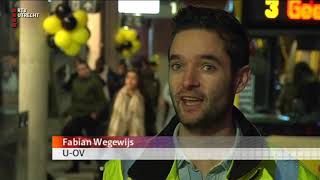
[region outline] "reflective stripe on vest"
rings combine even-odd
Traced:
[[[116,179],[123,180],[121,164],[121,160],[113,160],[109,161],[105,164],[103,176],[103,180],[109,180]]]
[[[109,160],[105,165],[103,176],[103,180],[123,180],[121,161],[122,160]],[[272,180],[274,179],[273,175],[269,173],[267,169],[271,168],[272,169],[277,167],[256,167],[258,168],[254,170],[239,179],[251,179]],[[300,180],[319,180],[320,178],[318,178],[302,165],[298,162],[298,172],[295,179]],[[167,180],[179,180],[178,170],[177,165],[175,160],[168,175],[166,179]],[[289,175],[284,173],[282,177],[276,177],[276,179],[289,177]],[[127,180],[132,180],[129,176]]]
[[[299,171],[298,173],[299,175],[297,179],[300,180],[320,180],[320,177],[319,176],[317,177],[310,172],[309,170],[304,167],[305,166],[300,165],[299,167]]]
[[[122,160],[111,160],[106,163],[105,163],[103,176],[103,180],[115,180],[113,179],[119,180],[123,180],[121,161]],[[180,180],[178,174],[177,168],[176,161],[174,161],[173,165],[170,171],[168,176],[167,176],[166,180]],[[128,179],[128,180],[132,180],[129,176]]]
[[[171,169],[168,176],[167,176],[166,180],[180,180],[179,178],[177,164],[176,162],[178,161],[175,160]]]
[[[103,180],[123,180],[122,170],[121,161],[122,160],[111,160],[106,163],[105,163],[103,175]],[[133,180],[130,178],[126,179],[129,180]]]

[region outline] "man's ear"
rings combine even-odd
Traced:
[[[245,65],[247,66],[244,66],[240,69],[239,69],[234,78],[235,78],[234,84],[235,82],[234,90],[235,94],[239,93],[245,88],[249,81],[251,77],[251,70],[249,66],[250,65]]]

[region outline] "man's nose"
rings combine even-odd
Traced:
[[[198,75],[195,69],[191,68],[190,68],[186,71],[185,71],[183,79],[183,85],[184,89],[189,90],[194,89],[192,88],[196,88],[200,86],[200,82],[198,76]]]

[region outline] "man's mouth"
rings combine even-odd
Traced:
[[[203,103],[203,99],[202,97],[188,96],[181,96],[180,99],[183,105],[186,106],[197,106],[201,105],[202,101]]]

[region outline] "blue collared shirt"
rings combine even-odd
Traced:
[[[225,180],[228,171],[231,166],[232,162],[232,160],[225,160],[221,161],[218,165],[212,168],[207,175],[203,178],[201,173],[193,164],[190,160],[175,160],[177,161],[177,165],[179,176],[180,179],[187,180]],[[237,147],[240,141],[241,133],[242,135],[241,130],[237,121],[236,122],[235,124],[236,128],[236,134],[235,141],[233,147]],[[176,127],[174,131],[173,138],[174,136],[175,140],[178,135],[181,124],[180,122]],[[176,144],[178,142],[176,139]]]

